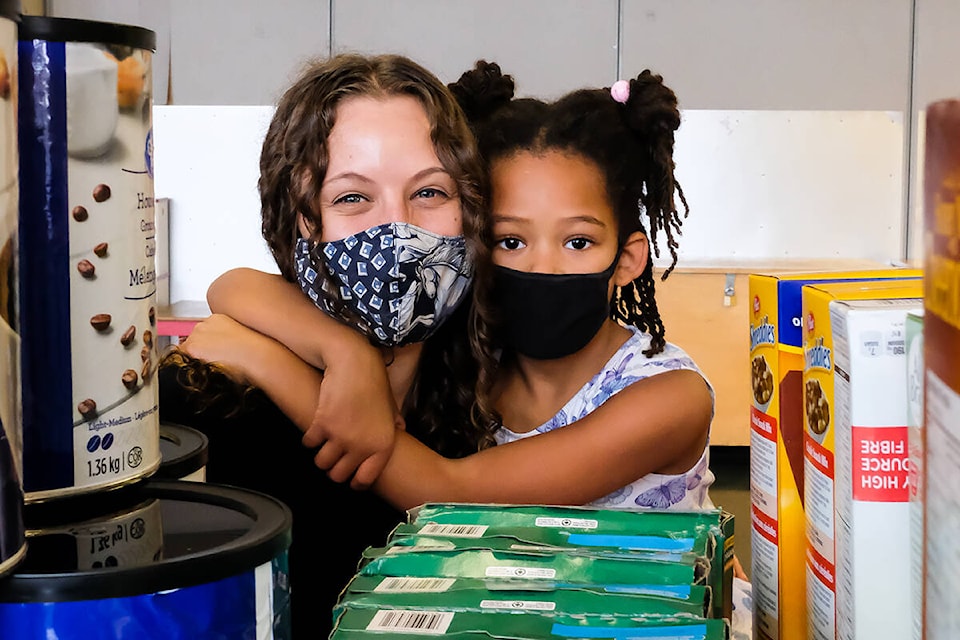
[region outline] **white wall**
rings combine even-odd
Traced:
[[[955,61],[960,60],[960,3],[955,0],[388,0],[286,0],[274,4],[255,0],[47,0],[47,13],[138,24],[157,30],[159,43],[155,64],[155,104],[198,105],[270,105],[307,59],[345,50],[407,53],[450,82],[480,57],[496,61],[516,77],[521,94],[551,97],[585,85],[605,85],[648,68],[663,74],[686,110],[853,112],[889,113],[890,120],[902,122],[900,149],[889,149],[889,129],[882,134],[883,158],[873,163],[852,162],[837,167],[836,182],[884,195],[897,212],[892,217],[886,208],[872,219],[860,208],[843,207],[833,213],[844,230],[867,224],[879,227],[846,239],[861,249],[864,238],[878,238],[872,253],[886,253],[891,228],[896,233],[897,257],[919,257],[918,156],[920,111],[932,100],[960,93]],[[772,187],[741,177],[742,188],[794,203],[794,194],[823,187],[783,175],[785,183]],[[792,158],[795,151],[783,146],[784,135],[771,134],[752,157]],[[848,153],[831,146],[831,140],[820,137],[801,154],[808,163]],[[770,211],[735,211],[738,222],[770,226]],[[882,176],[883,185],[870,183],[881,164],[899,175]],[[698,175],[717,180],[728,174],[698,171]],[[900,195],[891,192],[892,184],[900,185]],[[171,219],[176,221],[176,202],[172,204]],[[692,220],[688,234],[698,235]]]

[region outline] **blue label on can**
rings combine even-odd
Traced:
[[[201,585],[136,596],[86,601],[29,603],[0,603],[0,638],[55,638],[62,640],[193,640],[200,638],[240,639],[270,637],[280,640],[289,640],[289,589],[284,587],[286,580],[278,581],[276,577],[278,562],[286,561],[284,554],[268,566],[272,584],[258,585],[260,571],[251,570],[239,575]]]

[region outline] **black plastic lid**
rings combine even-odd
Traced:
[[[58,602],[125,597],[202,584],[247,572],[277,557],[290,547],[292,518],[289,508],[280,501],[261,493],[224,485],[180,481],[148,480],[133,487],[101,497],[110,502],[124,501],[129,512],[158,504],[162,534],[162,557],[145,557],[137,564],[90,569],[77,569],[77,543],[63,544],[64,531],[71,526],[88,527],[98,522],[87,515],[71,521],[70,516],[83,501],[75,501],[61,510],[64,515],[59,522],[53,522],[54,504],[46,505],[41,517],[34,517],[35,509],[24,515],[28,532],[27,557],[14,573],[0,581],[0,602],[17,603]],[[100,519],[111,522],[124,514],[105,507]],[[92,496],[85,503],[92,504]]]
[[[20,22],[19,40],[38,40],[72,42],[88,42],[128,46],[139,49],[156,50],[156,32],[137,26],[78,19],[30,16],[23,16]]]
[[[160,441],[161,463],[153,477],[159,479],[181,479],[195,472],[205,466],[208,461],[208,437],[198,430],[178,424],[160,422]]]
[[[0,16],[9,19],[20,22],[21,14],[22,9],[20,0],[0,0]]]

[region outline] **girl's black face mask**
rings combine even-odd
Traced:
[[[494,267],[493,298],[500,320],[498,336],[506,348],[533,359],[545,360],[561,358],[573,354],[587,345],[610,315],[609,282],[615,270],[620,255],[619,250],[613,262],[604,272],[585,274],[548,274],[517,271],[498,265]]]

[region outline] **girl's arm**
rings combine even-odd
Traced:
[[[705,446],[713,405],[704,379],[694,371],[682,370],[656,375],[628,386],[580,421],[547,433],[487,449],[461,459],[446,459],[404,432],[398,432],[392,457],[372,488],[399,509],[407,509],[431,501],[550,504],[583,504],[600,498],[642,476],[674,466],[691,468]],[[292,390],[268,369],[253,371],[266,356],[250,358],[247,374],[303,430],[310,424],[310,414],[300,403],[310,404],[309,389]],[[283,348],[274,350],[272,366],[284,368],[297,378],[308,375],[304,363]]]
[[[692,468],[706,444],[712,409],[710,394],[700,374],[686,370],[663,373],[632,384],[579,421],[547,433],[496,446],[458,460],[444,459],[405,433],[399,434],[392,457],[373,489],[401,510],[429,501],[552,504],[580,505],[596,500],[645,475],[674,466],[684,469]]]

